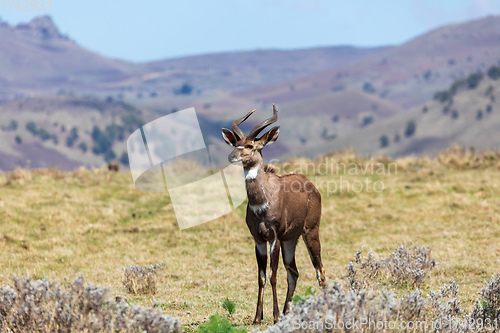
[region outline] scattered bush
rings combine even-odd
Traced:
[[[431,251],[429,247],[415,247],[411,241],[409,247],[404,243],[398,245],[393,253],[388,258],[384,260],[385,265],[384,266],[388,271],[390,280],[397,284],[406,284],[408,283],[414,286],[421,285],[426,275],[431,269],[435,267],[436,263],[435,259],[430,257]]]
[[[452,96],[452,95],[448,90],[444,90],[442,91],[438,91],[434,94],[433,99],[443,103],[444,102],[451,100]]]
[[[319,332],[328,331],[323,327],[311,327],[308,325],[302,326],[301,323],[317,323],[352,322],[370,318],[374,322],[382,322],[391,319],[395,316],[395,310],[399,305],[393,294],[387,291],[383,291],[379,293],[372,289],[357,291],[348,289],[338,281],[334,281],[315,297],[310,297],[302,302],[291,305],[289,314],[280,320],[276,325],[269,327],[265,332],[271,333],[286,332]],[[330,330],[333,331],[343,331],[341,330]]]
[[[66,139],[66,144],[68,147],[72,147],[73,146],[75,141],[79,138],[78,131],[79,130],[75,127],[73,127],[70,131],[70,132],[67,138]]]
[[[119,160],[121,164],[125,165],[129,165],[129,159],[128,154],[127,152],[123,152]]]
[[[384,260],[374,260],[372,250],[369,251],[367,257],[363,258],[361,256],[362,250],[358,250],[354,256],[355,258],[354,262],[350,262],[347,268],[347,280],[348,284],[352,290],[358,291],[369,287],[380,273],[384,264]]]
[[[43,140],[41,141],[46,141],[50,139],[51,137],[50,133],[44,128],[40,128],[39,130],[38,128],[37,135]]]
[[[482,289],[478,292],[482,299],[477,300],[473,311],[472,316],[475,320],[481,319],[486,322],[487,319],[492,321],[492,322],[500,320],[500,274],[496,273],[498,274],[492,276],[489,282],[485,282],[486,286],[482,287]]]
[[[476,120],[481,120],[483,117],[483,111],[480,109],[478,109],[476,115]]]
[[[132,113],[120,117],[123,124],[124,130],[130,133],[134,132],[136,130],[140,127],[145,123],[143,119],[142,119],[138,116]]]
[[[479,292],[480,298],[476,300],[474,310],[470,313],[464,313],[459,296],[459,287],[453,279],[437,291],[429,290],[427,297],[423,297],[421,290],[417,289],[399,298],[391,291],[384,288],[379,290],[368,283],[359,284],[354,289],[349,278],[349,271],[347,283],[337,280],[332,283],[319,293],[295,303],[291,304],[290,312],[275,325],[267,328],[266,332],[270,333],[287,332],[322,332],[326,331],[343,332],[457,332],[477,332],[490,331],[496,321],[500,320],[500,274],[494,275]],[[361,250],[355,255],[357,265],[366,265],[361,271],[369,277],[381,273],[386,259],[382,260],[374,260],[370,252],[366,258],[361,259]],[[352,329],[340,326],[347,323],[357,323],[358,328],[351,325]],[[408,252],[408,248],[400,247],[394,253]],[[398,325],[403,321],[407,323],[413,322],[414,327]],[[421,248],[423,252],[419,252],[420,258],[427,248]],[[330,329],[325,325],[330,322]],[[413,262],[421,262],[412,258]],[[359,326],[365,321],[364,327]],[[488,326],[489,321],[492,325]]]
[[[190,85],[186,83],[185,83],[179,88],[174,90],[174,94],[181,95],[190,95],[193,91],[194,90],[193,86]]]
[[[51,135],[45,128],[37,128],[36,124],[32,121],[31,121],[26,124],[26,128],[32,135],[40,137],[41,141],[46,141],[50,139],[52,139],[56,145],[58,143],[58,139],[55,135]]]
[[[482,72],[480,72],[470,74],[467,78],[463,79],[458,79],[454,81],[448,90],[444,90],[435,92],[433,99],[442,103],[449,101],[452,101],[453,97],[460,89],[464,89],[466,88],[470,89],[474,89],[478,87],[484,76]]]
[[[92,150],[96,155],[104,154],[110,150],[111,150],[112,144],[114,143],[110,139],[106,134],[102,132],[100,128],[96,126],[94,126],[92,131],[91,134],[92,140],[93,138],[94,144]]]
[[[0,290],[0,326],[4,332],[154,332],[180,332],[180,324],[177,319],[163,314],[157,310],[136,306],[130,306],[124,301],[119,302],[108,298],[107,289],[90,284],[85,284],[82,276],[77,277],[74,281],[66,286],[44,280],[33,281],[28,277],[20,279],[14,275],[13,286],[3,286]]]
[[[491,113],[492,111],[492,105],[487,105],[486,110],[487,113]]]
[[[431,70],[427,70],[423,75],[423,77],[427,82],[432,76],[432,72]]]
[[[324,128],[321,134],[321,138],[328,141],[333,140],[338,136],[335,133],[329,134],[329,130],[326,128]]]
[[[347,269],[347,280],[351,289],[358,291],[372,286],[377,277],[383,277],[397,285],[402,285],[421,286],[426,275],[436,265],[436,261],[430,257],[431,250],[427,247],[417,247],[412,244],[408,246],[404,243],[398,245],[393,253],[387,258],[374,259],[372,251],[369,251],[367,257],[361,258],[362,250],[357,250],[354,262],[350,262]]]
[[[386,147],[389,145],[389,139],[387,135],[383,135],[379,138],[380,146],[381,148],[385,148]]]
[[[18,129],[18,122],[15,120],[11,120],[11,122],[9,124],[5,129],[5,130],[10,131],[14,131]]]
[[[85,142],[81,142],[78,146],[78,148],[83,152],[81,153],[86,153],[88,149],[88,147],[86,143]]]
[[[26,128],[32,135],[36,136],[37,134],[37,128],[36,124],[32,121],[31,121],[26,124]]]
[[[423,106],[422,111],[423,113],[427,113],[428,111],[428,107],[427,106]]]
[[[494,91],[494,87],[491,85],[490,85],[485,92],[485,96],[489,96],[492,95],[493,91]]]
[[[123,286],[131,293],[136,294],[149,294],[154,295],[156,292],[156,282],[157,272],[165,267],[165,263],[161,263],[163,264],[158,264],[141,266],[136,264],[128,266],[124,269]]]
[[[120,126],[113,123],[113,124],[106,126],[105,131],[105,133],[111,141],[117,140],[122,141],[125,139],[125,128],[124,126]]]
[[[416,128],[416,124],[414,120],[409,120],[407,124],[405,130],[405,136],[408,137],[413,136],[415,134]]]
[[[469,89],[475,89],[479,84],[483,78],[485,76],[481,73],[472,73],[474,74],[470,74],[466,79],[467,85]]]
[[[449,91],[451,95],[455,95],[460,89],[464,89],[467,85],[467,80],[465,79],[458,79],[454,81],[450,87]]]
[[[21,144],[22,142],[22,138],[18,135],[16,135],[15,140],[15,141],[17,144]]]
[[[365,82],[363,85],[363,90],[366,92],[371,93],[375,93],[375,89],[371,83],[369,82]]]
[[[459,116],[459,114],[457,110],[452,110],[451,115],[452,119],[457,119]]]
[[[372,115],[364,115],[361,120],[361,124],[360,122],[361,127],[364,127],[369,125],[373,123],[374,120]]]
[[[496,65],[492,66],[488,69],[487,74],[492,80],[496,80],[500,78],[500,66],[494,66]]]

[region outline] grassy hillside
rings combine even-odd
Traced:
[[[136,130],[141,124],[153,117],[150,112],[144,111],[122,102],[106,101],[89,96],[85,97],[65,96],[61,95],[20,99],[0,106],[0,112],[2,116],[0,120],[0,169],[11,170],[15,167],[29,165],[36,168],[46,167],[60,167],[67,170],[72,170],[82,165],[87,166],[99,166],[114,159],[120,159],[126,149],[126,140],[129,134]]]
[[[352,148],[362,154],[379,154],[386,153],[390,156],[400,156],[410,154],[434,154],[448,146],[454,144],[473,146],[479,149],[498,149],[500,145],[500,136],[498,130],[500,123],[500,80],[491,78],[488,74],[483,74],[477,85],[472,88],[463,80],[457,80],[448,90],[444,90],[445,94],[449,95],[446,100],[435,100],[354,131],[329,143],[319,145],[305,153],[311,156],[323,154],[327,149],[333,150]],[[414,122],[415,130],[413,134],[406,133],[409,122]],[[384,135],[387,139],[385,148],[381,141]],[[444,93],[440,91],[436,97]],[[490,68],[499,68],[497,65]]]
[[[226,299],[236,302],[236,312],[229,320],[235,324],[248,326],[253,319],[257,288],[257,275],[253,241],[245,224],[243,207],[214,221],[179,232],[170,200],[166,194],[140,192],[134,188],[129,172],[111,173],[106,170],[80,170],[68,173],[55,170],[18,170],[0,174],[0,245],[3,255],[0,260],[0,283],[10,283],[12,274],[59,280],[84,274],[86,280],[111,288],[111,296],[125,297],[129,303],[147,306],[158,304],[163,312],[180,318],[185,328],[192,330],[214,313],[226,313],[221,304]],[[282,171],[304,170],[321,191],[323,211],[321,229],[322,252],[327,279],[345,279],[347,266],[358,248],[372,248],[376,257],[387,257],[399,242],[413,240],[419,246],[432,246],[432,255],[439,263],[421,287],[424,293],[437,289],[453,277],[459,285],[463,308],[471,309],[484,280],[499,271],[500,246],[497,241],[500,234],[500,155],[496,153],[477,155],[458,149],[441,154],[439,159],[415,158],[365,160],[350,153],[341,153],[325,157],[307,166],[308,160],[291,160],[292,166],[278,165]],[[135,262],[142,265],[166,262],[166,267],[159,272],[156,295],[131,295],[122,285],[123,267]],[[315,273],[301,240],[297,250],[297,264],[300,275],[296,293],[301,294],[309,287],[316,287]],[[272,323],[271,289],[266,287],[264,317],[265,324]],[[278,280],[280,308],[285,297],[286,274],[281,265]],[[382,281],[387,288],[394,289],[399,294],[411,290],[410,286],[392,286],[389,281]],[[347,165],[346,175],[338,162]],[[333,184],[340,185],[341,190],[333,191]],[[375,163],[372,173],[370,163]]]
[[[0,134],[0,169],[11,170],[15,167],[29,162],[32,167],[60,167],[66,170],[72,170],[80,166],[99,166],[113,159],[120,159],[126,150],[126,139],[139,125],[175,111],[166,107],[158,109],[137,108],[120,100],[109,98],[103,99],[92,95],[76,96],[69,94],[60,94],[56,96],[46,96],[20,99],[1,105]],[[324,95],[319,98],[311,99],[280,105],[281,140],[269,148],[268,156],[273,157],[330,142],[338,136],[346,134],[352,130],[397,114],[401,111],[397,106],[372,94],[355,91],[343,91]],[[220,135],[220,127],[229,127],[234,117],[224,119],[221,115],[197,106],[196,110],[207,144],[223,145]],[[241,127],[247,131],[269,115],[272,109],[265,105]],[[104,134],[104,140],[99,140],[93,135],[94,127],[98,127]],[[94,152],[94,147],[100,142],[106,144],[105,151]],[[227,155],[223,146],[224,152],[219,159],[225,163]],[[251,106],[234,108],[244,113]],[[304,120],[304,110],[310,115]],[[34,123],[34,129],[28,129],[30,123]],[[216,155],[219,150],[215,150],[212,154]]]

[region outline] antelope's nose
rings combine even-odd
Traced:
[[[234,153],[230,153],[232,154],[228,155],[228,160],[230,163],[234,163],[238,161],[238,159],[236,157]]]

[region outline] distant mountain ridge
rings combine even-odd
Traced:
[[[270,115],[273,102],[278,106],[282,128],[279,142],[268,151],[268,157],[301,154],[317,155],[354,146],[366,154],[381,152],[397,155],[415,152],[432,153],[444,145],[456,142],[487,147],[467,133],[476,133],[478,138],[496,138],[494,126],[485,126],[485,122],[472,122],[474,107],[468,100],[484,102],[472,92],[460,93],[456,100],[459,116],[449,123],[436,112],[441,106],[429,102],[436,91],[448,88],[453,81],[479,71],[483,72],[490,66],[500,62],[500,16],[490,16],[482,19],[440,27],[398,46],[359,48],[351,46],[337,46],[297,50],[264,50],[220,53],[160,60],[144,63],[134,63],[105,57],[82,47],[66,35],[61,34],[50,17],[43,16],[26,23],[13,26],[0,22],[0,151],[0,168],[11,168],[30,159],[33,166],[49,166],[55,164],[67,169],[80,165],[98,165],[113,157],[123,157],[124,141],[116,139],[116,130],[123,132],[124,114],[135,125],[155,118],[184,108],[195,107],[198,115],[207,128],[206,136],[207,144],[220,143],[219,128],[252,109],[259,109],[242,127],[249,128]],[[417,135],[401,141],[402,128],[413,116],[417,124]],[[440,123],[455,128],[450,135],[439,135],[431,130],[422,131],[422,126],[438,129]],[[425,104],[436,118],[421,115],[418,110]],[[389,146],[379,147],[379,141],[386,134]],[[75,128],[79,137],[71,139],[68,130]],[[489,124],[496,124],[496,116],[491,112]],[[34,122],[41,132],[36,132],[30,122]],[[96,126],[102,133],[92,134]],[[74,145],[67,145],[66,140],[75,141]]]
[[[398,46],[392,47],[377,53],[336,68],[296,79],[235,93],[234,97],[269,102],[289,101],[299,98],[318,96],[326,92],[345,89],[362,89],[368,87],[370,91],[403,107],[407,108],[421,104],[430,99],[435,91],[447,85],[456,78],[463,77],[474,71],[485,70],[488,66],[500,62],[500,16],[487,16],[489,17],[463,23],[453,24],[438,28]],[[293,92],[289,87],[293,84]]]
[[[0,93],[4,100],[12,99],[16,94],[30,95],[34,94],[53,93],[59,90],[72,90],[81,93],[102,93],[115,94],[132,85],[149,87],[154,85],[156,90],[168,90],[171,95],[174,88],[185,82],[204,90],[230,90],[246,88],[297,77],[346,64],[370,54],[378,53],[388,47],[360,48],[349,46],[328,47],[302,50],[262,50],[242,52],[232,52],[184,57],[137,64],[130,62],[107,58],[82,47],[65,35],[61,34],[49,16],[40,16],[29,22],[11,26],[4,22],[0,23],[0,41],[3,46],[0,50],[0,82],[4,84],[0,89]]]
[[[81,90],[82,92],[93,91],[95,83],[118,80],[138,72],[138,68],[131,64],[116,60],[109,59],[81,47],[66,36],[62,35],[48,16],[34,18],[30,23],[11,26],[5,23],[0,24],[0,39],[2,46],[0,50],[0,96],[4,100],[10,100],[17,95],[38,95],[46,93],[53,94],[61,89]]]

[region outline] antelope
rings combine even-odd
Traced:
[[[295,260],[295,248],[301,235],[309,253],[310,258],[316,271],[316,277],[322,289],[325,285],[325,278],[324,269],[321,258],[321,248],[319,234],[319,230],[321,214],[321,194],[305,175],[296,173],[277,175],[272,168],[264,167],[262,149],[277,140],[279,132],[279,126],[275,126],[259,138],[256,136],[267,127],[278,120],[278,111],[273,103],[273,116],[259,124],[246,136],[238,126],[248,118],[255,110],[250,112],[232,123],[231,130],[223,128],[222,133],[223,138],[228,145],[235,147],[227,159],[232,163],[242,162],[243,166],[248,202],[246,213],[246,223],[255,241],[255,250],[258,267],[258,283],[259,289],[254,324],[260,324],[263,318],[263,290],[266,283],[267,249],[267,243],[270,242],[270,280],[273,296],[273,314],[275,324],[280,316],[276,288],[280,248],[282,252],[282,257],[287,273],[288,288],[284,306],[283,314],[287,314],[299,275]]]

